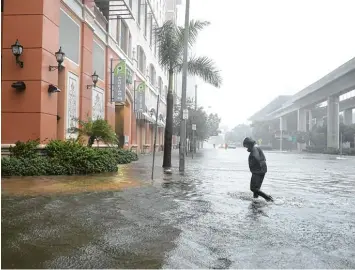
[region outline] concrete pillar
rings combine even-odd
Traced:
[[[287,131],[287,121],[286,116],[282,116],[281,118],[280,116],[280,130],[285,131]]]
[[[353,121],[353,116],[352,109],[346,109],[348,110],[344,110],[344,124],[347,125],[352,125]]]
[[[299,109],[298,111],[297,126],[297,131],[302,132],[306,132],[307,130],[307,110],[303,109]],[[306,145],[305,143],[301,144],[302,143],[298,143],[298,150],[300,151],[304,149],[305,149]]]
[[[287,121],[286,116],[281,116],[279,120],[280,126],[280,151],[283,151],[283,139],[284,131],[288,130],[287,129]]]
[[[308,131],[311,131],[313,127],[313,121],[312,110],[309,110],[308,113]]]
[[[324,117],[319,117],[321,118],[317,118],[316,121],[316,126],[319,127],[323,126],[325,121],[324,122]]]
[[[337,96],[332,96],[328,98],[327,115],[327,148],[335,149],[339,149],[339,97]]]

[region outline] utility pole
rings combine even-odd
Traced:
[[[197,83],[195,86],[195,114],[196,116],[198,106],[197,105]],[[194,148],[193,149],[194,153],[196,153],[197,145],[197,139],[195,135],[195,131],[192,132],[194,133],[193,146]],[[195,120],[196,122],[196,117],[194,118]],[[197,122],[193,123],[196,124],[196,123]]]
[[[187,81],[188,55],[188,49],[189,27],[189,18],[190,0],[186,0],[185,20],[184,39],[183,65],[182,76],[182,88],[181,109],[180,113],[181,121],[180,138],[179,161],[179,171],[184,173],[185,169],[185,164],[186,142],[186,120],[184,116],[184,112],[186,109],[186,95]]]

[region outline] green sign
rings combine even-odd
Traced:
[[[126,96],[126,62],[122,60],[115,66],[113,73],[113,100],[115,102],[125,102]]]

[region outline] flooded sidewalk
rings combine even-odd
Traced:
[[[247,167],[247,152],[243,149],[203,149],[193,158],[187,157],[187,171],[183,177],[178,174],[177,151],[173,154],[173,176],[164,176],[161,167],[162,154],[157,155],[154,181],[150,180],[152,156],[143,156],[138,162],[121,166],[117,174],[67,177],[45,177],[2,179],[2,268],[218,268],[355,268],[355,159],[350,157],[340,161],[331,156],[288,153],[266,153],[269,169],[262,188],[276,199],[276,203],[266,203],[261,199],[253,200],[249,188],[250,174]]]

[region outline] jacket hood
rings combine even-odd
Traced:
[[[247,148],[248,148],[248,150],[252,149],[252,147],[256,144],[255,140],[251,139],[253,138],[247,137],[246,137],[243,142],[243,146]]]

